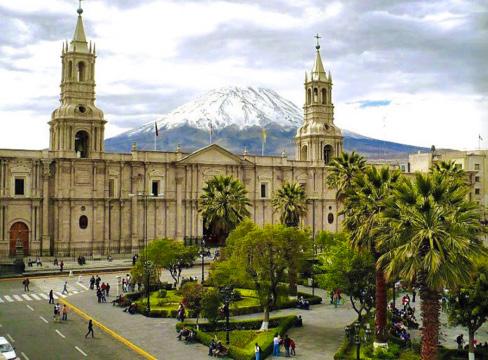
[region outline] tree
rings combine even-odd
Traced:
[[[469,340],[469,359],[475,359],[474,350],[474,340],[476,331],[485,323],[488,318],[488,265],[486,262],[476,266],[471,279],[467,284],[456,290],[450,292],[448,298],[448,310],[449,322],[455,326],[462,326],[468,328]]]
[[[393,188],[400,177],[400,171],[392,170],[385,166],[379,169],[374,166],[367,166],[363,173],[358,173],[352,178],[350,186],[344,192],[344,218],[343,225],[349,240],[353,248],[362,251],[366,251],[370,253],[377,263],[375,275],[376,279],[376,288],[375,303],[376,308],[375,325],[375,336],[377,341],[383,343],[387,342],[387,288],[383,268],[378,265],[378,260],[382,254],[382,250],[378,247],[377,240],[380,233],[379,229],[386,206],[385,202],[390,196]]]
[[[486,250],[479,239],[483,229],[480,223],[480,214],[479,207],[466,199],[470,189],[464,182],[446,173],[440,173],[434,170],[432,174],[417,174],[413,180],[404,179],[397,187],[388,201],[379,238],[380,247],[384,246],[387,250],[379,260],[379,266],[383,267],[388,278],[397,277],[412,284],[416,283],[420,289],[422,325],[422,335],[421,358],[425,360],[437,359],[440,307],[439,303],[440,293],[444,288],[455,288],[469,280],[475,258],[486,255]]]
[[[285,245],[287,230],[288,228],[282,225],[267,225],[262,228],[253,223],[249,220],[245,220],[229,235],[226,252],[230,263],[234,269],[233,274],[228,275],[237,278],[241,281],[246,281],[253,284],[253,288],[257,291],[264,314],[262,326],[262,330],[267,330],[269,323],[269,314],[271,307],[277,303],[279,298],[284,295],[280,290],[279,283],[283,278],[288,265]]]
[[[205,291],[201,304],[202,308],[202,315],[207,318],[210,323],[215,323],[220,316],[220,312],[222,301],[220,294],[217,289],[210,288]]]
[[[284,251],[284,257],[287,264],[287,269],[289,289],[288,290],[290,295],[297,296],[297,275],[298,273],[305,263],[306,259],[310,259],[312,252],[312,243],[310,233],[307,231],[301,230],[294,227],[284,227],[279,230],[281,232]]]
[[[299,227],[300,219],[307,214],[307,199],[303,188],[298,182],[291,183],[287,182],[273,195],[272,204],[274,211],[280,213],[280,220],[282,224],[292,227]]]
[[[174,281],[175,288],[179,285],[182,271],[188,265],[192,264],[198,254],[199,249],[191,246],[185,246],[182,242],[166,238],[158,240],[154,240],[147,245],[147,254],[148,260],[150,260],[158,271],[157,273],[160,274],[161,269],[166,269],[170,274]],[[144,258],[144,249],[139,258],[140,259]]]
[[[203,307],[202,303],[205,296],[206,290],[202,285],[195,282],[187,282],[180,289],[182,297],[182,301],[187,308],[192,311],[192,315],[196,317],[196,324],[198,330],[199,326],[198,324],[200,315],[202,311]]]
[[[366,167],[366,161],[362,156],[354,152],[350,153],[344,152],[339,156],[332,160],[327,168],[328,170],[327,183],[329,187],[337,190],[337,198],[342,197],[350,187],[353,179],[358,174],[364,171]]]
[[[348,295],[352,306],[358,315],[358,321],[361,322],[364,314],[368,317],[371,310],[375,304],[375,262],[373,257],[368,252],[362,253],[354,250],[349,246],[344,237],[339,234],[333,239],[329,237],[324,252],[319,256],[320,264],[319,266],[321,274],[317,275],[317,279],[321,287],[328,289],[341,289],[343,293]]]
[[[204,219],[204,225],[207,229],[211,229],[212,233],[221,240],[226,238],[231,230],[235,228],[242,220],[250,215],[247,209],[251,204],[247,196],[247,191],[242,183],[238,180],[234,179],[230,176],[222,176],[218,175],[207,181],[203,189],[203,192],[200,198],[199,211],[202,215]]]

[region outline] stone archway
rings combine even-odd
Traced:
[[[29,255],[29,230],[27,226],[24,222],[19,221],[11,225],[10,230],[10,248],[9,252],[10,256],[16,256],[16,243],[18,239],[22,242],[24,253],[24,255]]]

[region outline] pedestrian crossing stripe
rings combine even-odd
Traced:
[[[10,302],[14,302],[14,301],[10,296],[6,295],[4,296],[7,301]]]
[[[38,295],[41,296],[43,299],[48,300],[49,300],[49,298],[46,294],[42,293]]]
[[[84,290],[88,290],[88,287],[87,287],[79,282],[76,284],[78,285],[84,289]]]
[[[23,301],[23,299],[18,295],[13,295],[13,298],[18,301]]]
[[[0,296],[0,303],[3,303],[4,302]]]
[[[70,291],[74,294],[77,294],[79,292],[75,290]]]
[[[65,298],[67,296],[59,292],[55,292],[55,294],[59,297]]]
[[[26,294],[22,294],[22,297],[28,301],[32,301],[32,299]]]
[[[41,299],[38,295],[34,294],[30,294],[31,297],[36,300],[41,300]]]

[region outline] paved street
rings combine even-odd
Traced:
[[[30,292],[24,293],[20,279],[13,281],[4,281],[0,282],[0,329],[0,335],[7,337],[15,348],[18,356],[23,360],[67,359],[143,359],[137,354],[95,327],[95,339],[83,337],[87,331],[87,322],[71,312],[68,313],[68,321],[57,323],[53,322],[53,306],[48,304],[46,287],[41,284],[47,279],[31,280]],[[68,288],[73,291],[65,299],[76,296],[82,297],[84,288],[73,285]],[[63,282],[59,279],[50,280],[58,286],[53,289],[61,291]],[[59,293],[56,297],[60,297]]]

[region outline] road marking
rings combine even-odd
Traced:
[[[33,309],[30,305],[26,305],[27,307],[28,308],[32,311],[34,311],[34,307]]]
[[[6,295],[4,296],[7,301],[10,302],[14,302],[14,301],[10,296]]]
[[[18,295],[13,295],[13,298],[18,301],[23,301],[23,299]]]
[[[62,298],[61,303],[68,305],[72,311],[76,313],[80,316],[86,320],[92,320],[94,325],[98,327],[102,330],[134,351],[142,356],[146,359],[151,360],[157,360],[157,358],[131,342],[117,333],[96,320],[66,300]]]
[[[81,287],[86,290],[89,290],[87,289],[89,288],[84,285],[78,282],[77,284]]]
[[[87,355],[84,351],[77,346],[75,346],[75,349],[79,351],[80,353],[86,357]]]
[[[21,352],[22,357],[26,360],[30,360],[25,353]]]
[[[28,301],[32,301],[32,299],[26,294],[22,294],[22,297]]]
[[[48,319],[47,321],[43,316],[40,316],[40,319],[44,321],[46,323],[48,323]]]
[[[74,294],[77,294],[79,292],[75,290],[70,291]]]
[[[55,331],[59,334],[58,335],[62,337],[62,338],[66,338],[66,336],[62,334],[59,330],[56,329]]]
[[[4,303],[4,302],[0,296],[0,303]]]
[[[33,297],[33,299],[37,300],[41,300],[41,299],[38,295],[34,294],[30,294],[31,297]]]
[[[49,298],[46,294],[42,293],[40,293],[39,296],[46,300],[49,300]]]
[[[63,294],[59,292],[56,292],[56,293],[59,297],[66,298],[66,295]]]
[[[6,334],[6,335],[12,343],[15,342],[15,341],[10,334]]]

